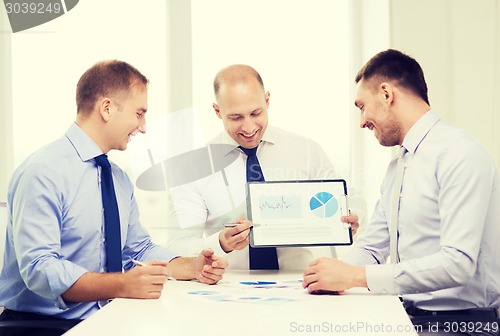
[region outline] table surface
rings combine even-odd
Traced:
[[[301,335],[324,334],[367,335],[417,335],[397,296],[370,294],[366,289],[352,289],[341,295],[311,295],[301,288],[301,273],[268,271],[228,271],[222,281],[217,285],[207,285],[192,281],[168,281],[159,300],[116,299],[66,333],[65,336],[90,335],[99,335],[106,332],[116,335],[251,335]],[[276,282],[271,285],[265,282]]]

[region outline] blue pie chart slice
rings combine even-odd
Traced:
[[[309,204],[310,210],[317,216],[321,218],[326,218],[334,216],[338,210],[338,202],[335,197],[331,194],[327,192],[320,192],[311,197]]]
[[[323,202],[322,204],[316,197],[312,197],[310,200],[310,209],[314,211],[314,210],[323,206]]]

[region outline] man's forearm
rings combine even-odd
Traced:
[[[176,279],[181,280],[187,280],[196,279],[197,275],[195,269],[196,257],[178,257],[173,259],[169,262],[168,269],[172,272],[172,276]]]
[[[123,280],[124,278],[122,273],[97,273],[87,272],[82,275],[67,291],[62,294],[62,298],[66,301],[71,302],[90,302],[111,299],[122,296],[123,286]]]

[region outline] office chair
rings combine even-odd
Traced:
[[[59,336],[63,334],[73,327],[74,323],[67,321],[58,321],[36,320],[12,320],[8,321],[0,321],[0,336]]]

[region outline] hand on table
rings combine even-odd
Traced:
[[[340,259],[324,258],[320,258],[314,261],[304,270],[303,284],[303,288],[307,288],[309,293],[314,293],[320,291],[333,291],[342,292],[353,287],[366,287],[366,275],[364,266],[358,266],[350,265],[339,260]]]
[[[210,249],[203,249],[200,253],[196,259],[195,264],[196,279],[203,283],[210,284],[214,284],[218,282],[222,277],[228,265],[226,258],[215,256],[213,251]]]

